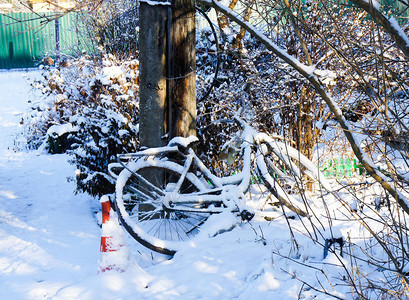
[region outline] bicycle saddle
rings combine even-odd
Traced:
[[[177,146],[178,148],[181,152],[185,152],[186,150],[187,149],[193,147],[193,145],[199,142],[199,139],[195,136],[191,135],[191,136],[184,138],[186,137],[175,137],[170,140],[168,144],[168,146],[172,147],[173,146]]]

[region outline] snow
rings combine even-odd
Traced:
[[[377,9],[375,10],[380,10],[380,5],[378,1],[376,0],[364,0],[362,1],[368,3],[368,4],[373,6],[373,8]]]
[[[76,130],[72,125],[71,123],[65,123],[67,124],[57,125],[52,125],[47,131],[47,135],[52,136],[62,136],[63,134],[71,132]]]
[[[144,0],[140,0],[140,2],[142,2],[152,6],[161,5],[171,5],[171,3],[167,1],[160,1]]]
[[[407,46],[408,48],[409,46],[409,38],[402,29],[399,25],[396,19],[392,16],[389,19],[389,21],[390,23],[399,35],[405,42]]]
[[[300,279],[317,289],[325,288],[330,293],[342,298],[352,298],[351,290],[341,278],[346,274],[340,263],[348,266],[347,261],[332,251],[324,261],[323,254],[324,237],[357,235],[364,230],[356,222],[342,223],[347,211],[332,195],[325,198],[325,210],[318,199],[312,204],[317,215],[323,215],[318,242],[313,241],[305,231],[314,232],[306,219],[285,220],[280,210],[269,209],[273,222],[264,221],[263,216],[258,215],[250,222],[237,225],[231,230],[210,238],[203,234],[178,251],[173,258],[154,253],[141,246],[127,234],[122,236],[123,254],[112,252],[100,253],[101,227],[99,200],[83,194],[73,194],[75,184],[66,178],[75,175],[76,168],[67,162],[69,157],[63,154],[51,155],[38,151],[18,151],[15,146],[15,138],[21,130],[19,122],[27,105],[28,96],[31,92],[22,75],[20,71],[0,72],[0,139],[0,299],[18,300],[26,299],[219,299],[297,299],[300,295],[305,299],[328,299],[328,296],[305,286]],[[129,264],[124,272],[110,271],[98,272],[101,263],[123,261],[125,256]],[[251,192],[246,195],[249,203],[257,203],[260,192],[256,187],[251,187]],[[229,213],[223,220],[226,231],[237,221]],[[340,218],[333,219],[331,231],[327,224],[326,211]],[[360,272],[373,273],[368,263],[359,264]],[[114,221],[110,234],[121,235],[121,230]],[[289,230],[286,222],[291,222],[294,232]],[[30,71],[28,76],[35,76],[37,71]],[[213,217],[217,219],[225,216],[221,214]],[[215,230],[209,227],[204,233]],[[374,246],[374,253],[380,250]]]
[[[199,140],[197,137],[192,135],[193,136],[185,137],[187,138],[181,137],[175,137],[170,140],[169,145],[170,146],[174,146],[178,145],[182,147],[186,148],[191,144],[195,142],[198,142]]]

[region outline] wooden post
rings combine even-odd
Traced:
[[[140,0],[139,13],[139,51],[140,101],[139,136],[140,146],[149,147],[159,147],[167,145],[167,140],[163,138],[168,131],[167,118],[168,107],[167,98],[167,44],[168,30],[167,26],[168,14],[170,7],[170,3],[163,1],[151,0],[147,1]],[[159,185],[164,184],[163,174],[159,171],[146,170],[142,175],[149,181],[154,182]],[[149,211],[153,210],[153,205],[145,204],[138,207],[139,211]]]
[[[169,49],[170,50],[168,62],[169,66],[169,103],[170,107],[169,114],[169,134],[171,138],[175,136],[181,136],[185,137],[196,134],[196,90],[195,86],[196,82],[195,73],[196,64],[195,45],[195,0],[172,0],[172,9],[171,30],[170,34],[171,42]]]
[[[56,66],[60,59],[60,26],[59,17],[55,19],[55,40],[56,46],[55,44],[56,52],[55,50],[56,56],[56,60],[55,58],[56,64]],[[57,14],[58,12],[58,0],[56,3],[55,10]]]
[[[55,46],[56,52],[55,50],[56,56],[56,62],[59,62],[60,56],[60,25],[59,18],[56,18],[55,21],[55,40],[56,44]]]
[[[196,134],[196,75],[195,71],[196,65],[195,42],[195,0],[172,0],[171,11],[168,10],[167,2],[153,1],[161,4],[153,5],[151,1],[140,0],[140,29],[139,34],[140,66],[140,146],[153,147],[162,146],[166,142],[162,137],[168,132],[170,138],[177,136],[185,137]]]
[[[168,5],[164,2],[153,0],[151,1],[140,1],[139,17],[140,26],[139,37],[140,79],[140,130],[139,137],[141,146],[152,147],[162,146],[166,144],[166,140],[162,138],[167,132],[167,87],[166,79],[167,71],[166,59],[167,45],[166,46]],[[150,5],[156,1],[159,5]]]

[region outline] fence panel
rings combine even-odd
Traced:
[[[11,13],[9,14],[0,14],[0,69],[23,68],[35,67],[39,64],[44,56],[55,56],[56,44],[56,39],[55,35],[56,21],[47,22],[42,18],[41,20],[36,14],[30,13]],[[77,14],[71,13],[59,19],[60,45],[60,51],[69,55],[74,55],[84,48],[87,49],[90,44],[81,34]]]

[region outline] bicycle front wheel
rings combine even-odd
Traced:
[[[135,162],[131,162],[118,176],[116,187],[116,205],[119,218],[124,227],[130,234],[134,238],[143,245],[152,250],[163,254],[172,255],[180,248],[181,244],[187,241],[197,234],[201,225],[205,222],[212,212],[207,210],[199,203],[186,203],[184,209],[180,211],[170,209],[164,202],[165,196],[170,193],[185,194],[206,190],[205,185],[193,174],[188,172],[182,181],[184,167],[176,163],[154,159],[140,159]]]

